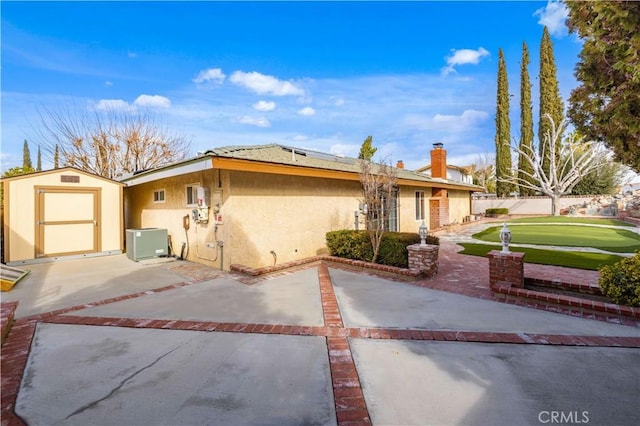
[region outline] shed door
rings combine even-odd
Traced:
[[[61,188],[41,188],[36,188],[36,232],[35,257],[38,258],[65,255],[71,255],[99,252],[100,234],[100,188],[77,189]]]

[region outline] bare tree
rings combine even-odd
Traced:
[[[495,181],[496,177],[495,168],[495,155],[487,153],[478,157],[476,161],[471,166],[471,171],[474,181],[474,183],[484,188],[486,193],[494,193],[496,188]]]
[[[587,175],[604,167],[609,161],[609,154],[602,144],[591,141],[585,141],[574,133],[566,139],[562,140],[565,127],[565,119],[556,125],[550,115],[547,114],[543,117],[550,121],[550,130],[545,137],[546,141],[542,150],[538,150],[533,147],[523,150],[516,147],[511,148],[532,167],[532,171],[507,179],[521,187],[525,187],[549,196],[552,200],[552,215],[556,216],[560,215],[560,200],[563,195],[569,194],[576,185]],[[543,167],[543,160],[545,156],[549,162],[548,168]]]
[[[395,200],[397,196],[397,174],[395,169],[385,162],[376,164],[368,160],[360,160],[360,180],[362,185],[363,201],[365,208],[365,212],[366,228],[369,234],[373,249],[373,257],[371,261],[375,263],[379,254],[380,244],[383,236],[388,227],[388,220],[391,212],[395,205]]]
[[[105,177],[113,179],[125,174],[161,166],[184,159],[189,150],[189,143],[186,138],[171,132],[152,112],[132,109],[99,111],[80,110],[72,107],[61,107],[57,109],[47,109],[39,112],[40,126],[37,135],[49,152],[54,152],[57,148],[62,164],[75,167]]]

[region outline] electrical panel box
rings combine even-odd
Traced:
[[[127,257],[132,260],[137,261],[145,259],[164,256],[168,256],[168,233],[167,229],[153,228],[144,228],[140,229],[126,229],[126,249]]]
[[[203,208],[208,207],[210,202],[209,199],[209,190],[207,187],[199,186],[196,191],[197,195],[197,201],[198,207]]]

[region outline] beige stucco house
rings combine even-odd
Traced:
[[[55,260],[64,257],[81,257],[122,253],[124,244],[123,188],[124,184],[70,167],[67,167],[1,179],[3,194],[2,226],[3,240],[3,263],[17,264]]]
[[[363,228],[363,220],[357,216],[362,199],[358,160],[275,144],[252,146],[232,146],[213,149],[196,157],[172,165],[138,173],[122,180],[125,184],[125,228],[167,228],[173,254],[227,270],[232,263],[256,267],[266,266],[326,253],[325,233],[332,230]],[[475,186],[397,168],[398,193],[395,212],[387,217],[388,230],[416,233],[423,219],[431,230],[453,222],[463,222],[471,213],[471,193],[480,189]],[[432,150],[435,161],[446,161],[446,152]]]

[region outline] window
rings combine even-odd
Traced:
[[[164,203],[165,201],[165,189],[157,189],[159,190],[154,190],[153,195],[153,202],[156,203]]]
[[[416,191],[415,194],[415,216],[416,220],[424,220],[425,218],[425,195],[424,191]]]
[[[197,206],[197,189],[200,184],[198,183],[193,183],[195,184],[190,184],[185,186],[186,204],[187,207],[192,207]]]

